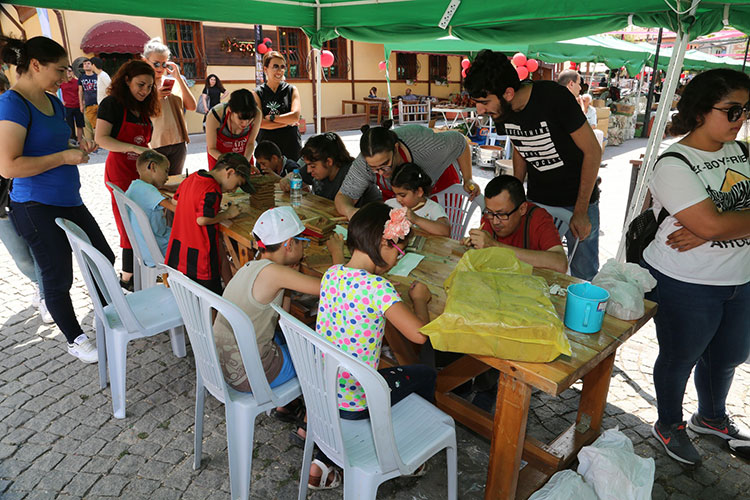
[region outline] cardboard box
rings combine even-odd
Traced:
[[[597,122],[597,129],[602,131],[606,137],[608,134],[609,120],[610,119],[606,118],[604,119],[599,119]]]
[[[631,105],[627,105],[619,103],[615,103],[614,105],[616,109],[615,112],[617,114],[628,115],[632,115],[635,111],[635,106]]]
[[[592,101],[592,105],[597,108],[604,108],[606,103],[607,102],[603,99],[593,99]]]
[[[609,118],[609,117],[611,113],[609,108],[596,108],[597,114],[597,118],[600,120]]]

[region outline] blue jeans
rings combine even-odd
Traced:
[[[708,419],[722,418],[726,415],[725,404],[736,368],[746,360],[750,351],[750,283],[736,286],[717,286],[693,284],[673,279],[654,269],[645,262],[640,262],[657,281],[657,286],[645,296],[659,305],[655,319],[659,350],[653,373],[658,406],[659,424],[666,426],[683,421],[682,406],[684,394],[691,371],[695,367],[695,384],[698,396],[698,411],[701,416]]]
[[[73,281],[72,252],[64,231],[56,225],[55,218],[61,217],[77,224],[88,236],[93,246],[101,252],[114,264],[114,255],[94,218],[84,205],[73,207],[61,207],[32,202],[21,203],[11,202],[10,216],[18,231],[31,249],[34,258],[40,267],[46,305],[51,315],[70,344],[83,332],[75,314],[69,292]]]
[[[570,272],[572,276],[580,278],[589,281],[593,279],[599,269],[599,239],[600,217],[598,201],[590,204],[587,212],[591,225],[591,231],[588,237],[579,243],[575,254],[570,264]],[[572,251],[575,239],[571,231],[567,232],[566,237],[568,244],[568,252]],[[564,207],[568,210],[572,212],[574,207]]]
[[[41,276],[41,271],[34,258],[28,245],[18,233],[10,218],[11,217],[0,217],[0,241],[2,241],[20,272],[39,287],[40,295],[43,296],[43,286]]]

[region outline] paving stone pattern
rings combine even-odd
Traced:
[[[66,353],[63,334],[53,325],[44,325],[30,304],[34,288],[16,269],[4,247],[0,246],[0,280],[4,294],[0,307],[0,499],[147,498],[151,500],[225,498],[230,494],[223,406],[209,396],[206,404],[202,466],[193,471],[194,369],[190,348],[186,360],[172,356],[168,335],[131,342],[128,350],[127,418],[114,420],[109,389],[100,390],[96,364],[85,365]],[[750,464],[729,454],[719,438],[701,437],[694,441],[705,458],[704,465],[691,470],[666,457],[649,432],[656,415],[652,370],[658,348],[651,323],[618,351],[603,428],[620,427],[632,440],[637,454],[657,461],[653,499],[747,499],[750,488]],[[302,450],[290,444],[288,436],[294,427],[263,415],[257,418],[252,476],[252,499],[296,499]],[[630,166],[626,161],[643,151],[646,142],[636,140],[606,151],[607,168],[602,170],[603,258],[614,255],[624,208]],[[556,398],[537,392],[532,396],[528,432],[541,440],[553,437],[575,419],[580,383]],[[489,443],[458,425],[459,499],[483,499]],[[113,249],[117,248],[117,234],[103,180],[104,151],[93,156],[91,164],[81,167],[82,191],[85,202],[99,222]],[[427,475],[420,479],[396,479],[381,486],[378,499],[445,499],[445,459],[442,453],[430,461]],[[748,364],[737,371],[728,406],[745,424],[750,381]],[[76,265],[76,278],[71,292],[76,312],[87,334],[94,338],[92,306]],[[202,137],[193,137],[187,166],[192,171],[201,167],[206,155]],[[309,494],[312,499],[341,499],[342,489]],[[690,385],[685,402],[686,415],[696,408],[695,391]],[[347,133],[346,142],[353,153],[358,147],[358,135]],[[477,172],[480,184],[485,185],[490,174]]]

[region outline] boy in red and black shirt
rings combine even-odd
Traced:
[[[178,270],[190,278],[218,294],[222,294],[221,275],[220,241],[217,223],[236,217],[240,213],[237,206],[231,206],[222,211],[220,207],[223,192],[233,192],[240,186],[246,183],[250,175],[250,166],[245,156],[235,153],[227,153],[220,156],[214,169],[210,171],[201,170],[190,175],[181,183],[174,197],[178,201],[165,260],[167,265]]]
[[[464,239],[464,244],[479,248],[494,246],[512,248],[519,260],[526,262],[535,267],[551,269],[563,273],[567,271],[568,261],[556,226],[551,215],[545,210],[526,201],[523,184],[513,176],[501,175],[491,180],[485,189],[485,207],[480,228],[470,230],[468,237]]]

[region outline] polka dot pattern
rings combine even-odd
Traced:
[[[354,269],[338,265],[329,268],[321,281],[319,309],[316,327],[317,333],[343,351],[359,359],[376,369],[379,361],[385,322],[384,313],[394,304],[401,301],[399,294],[387,279],[360,269]],[[341,372],[339,376],[339,408],[358,411],[366,408],[366,397],[358,381],[348,372]]]

